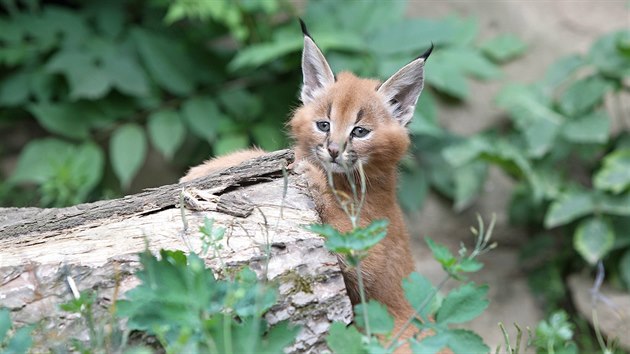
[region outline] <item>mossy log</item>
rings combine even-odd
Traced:
[[[293,151],[283,149],[191,182],[164,186],[121,198],[57,209],[21,208],[0,208],[0,306],[11,310],[13,320],[18,324],[40,323],[47,334],[35,344],[41,348],[63,345],[65,338],[86,338],[87,331],[78,318],[61,311],[58,305],[72,298],[67,282],[69,276],[76,282],[79,290],[92,289],[98,294],[97,306],[103,314],[116,298],[124,297],[124,293],[139,283],[133,274],[139,267],[137,254],[147,248],[155,254],[161,249],[199,251],[202,246],[199,229],[207,216],[226,229],[221,257],[226,267],[250,266],[259,276],[279,283],[279,300],[265,316],[271,324],[287,319],[304,327],[295,341],[285,352],[321,352],[325,347],[324,337],[332,321],[350,322],[352,312],[336,257],[325,249],[321,238],[304,230],[302,225],[319,221],[303,177],[287,172],[287,166],[293,162]],[[223,271],[217,260],[208,256],[205,263],[220,275]],[[266,252],[271,249],[267,265]]]

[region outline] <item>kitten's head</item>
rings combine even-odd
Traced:
[[[423,87],[423,68],[432,48],[424,54],[402,68],[382,84],[375,80],[359,78],[350,73],[342,72],[336,79],[322,53],[311,38],[302,23],[304,35],[304,47],[302,59],[303,83],[301,94],[302,106],[298,108],[290,122],[292,134],[296,142],[296,153],[298,158],[303,158],[319,164],[327,170],[337,173],[355,169],[359,161],[366,170],[383,169],[396,166],[407,150],[409,143],[408,133],[406,127],[412,118],[416,104]]]

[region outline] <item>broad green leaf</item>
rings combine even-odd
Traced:
[[[407,169],[402,172],[399,177],[399,182],[398,197],[404,209],[408,211],[413,211],[417,210],[422,206],[428,191],[428,183],[425,171],[416,166],[414,169]]]
[[[247,68],[255,68],[268,63],[290,53],[297,52],[303,47],[303,41],[302,37],[298,35],[292,40],[285,40],[251,45],[239,51],[232,61],[228,65],[229,70],[233,72]]]
[[[102,60],[102,58],[98,57],[92,52],[88,52],[78,49],[69,49],[59,52],[52,57],[46,65],[46,70],[50,73],[62,73],[68,81],[70,88],[70,96],[74,101],[82,98],[91,99],[97,99],[103,97],[110,91],[112,84],[110,79],[107,73],[101,66],[97,65],[97,60]]]
[[[262,112],[263,108],[263,104],[259,98],[251,93],[243,89],[223,90],[218,96],[218,100],[222,107],[224,112],[230,115],[234,119],[250,122],[256,119]]]
[[[394,327],[394,320],[384,305],[374,300],[369,300],[367,304],[368,316],[368,320],[371,332],[375,334],[381,334],[386,335],[391,333]],[[366,328],[366,320],[364,316],[363,308],[364,304],[358,304],[354,306],[354,312],[355,316],[354,319],[357,326],[364,329]]]
[[[583,216],[593,212],[595,208],[594,202],[592,197],[589,193],[576,191],[568,191],[559,196],[550,206],[546,214],[544,223],[546,228],[551,228],[563,225]]]
[[[183,143],[185,136],[185,126],[183,125],[182,118],[176,111],[170,109],[166,109],[152,113],[149,117],[147,128],[152,145],[158,149],[163,155],[171,160],[175,152],[181,145]]]
[[[502,89],[496,99],[499,106],[507,110],[511,113],[511,117],[517,124],[520,129],[524,129],[529,126],[534,122],[541,120],[545,120],[558,125],[564,121],[565,117],[551,109],[551,103],[548,98],[535,88],[521,85],[513,84]]]
[[[2,82],[0,84],[0,104],[10,106],[22,104],[27,101],[29,96],[31,75],[24,72],[17,72],[3,78]]]
[[[523,132],[528,146],[528,155],[534,158],[540,158],[547,154],[553,147],[558,133],[560,129],[559,125],[553,122],[546,120],[539,120],[532,123],[532,124],[525,128]]]
[[[21,152],[17,165],[11,177],[11,182],[25,182],[44,183],[55,175],[55,169],[57,165],[61,165],[66,158],[72,154],[72,145],[64,141],[47,137],[46,139],[40,139],[29,142]]]
[[[114,87],[118,89],[120,92],[137,97],[143,97],[149,95],[149,82],[145,72],[134,57],[124,53],[119,53],[118,55],[106,57],[103,63],[103,69]]]
[[[621,277],[627,289],[630,289],[630,249],[627,249],[621,258],[618,269],[619,269]],[[0,339],[1,337],[1,331],[0,333]]]
[[[622,216],[630,216],[630,192],[629,192],[618,195],[602,195],[597,198],[596,205],[598,210],[605,213]]]
[[[85,117],[82,111],[78,105],[70,103],[63,103],[53,104],[42,103],[29,105],[28,109],[42,126],[51,132],[59,134],[67,137],[80,139],[87,138],[89,134],[89,129],[92,122],[89,117]]]
[[[562,134],[568,141],[576,143],[595,143],[602,144],[607,142],[609,137],[610,122],[611,120],[605,111],[597,111],[566,121],[562,128]]]
[[[221,135],[215,143],[213,147],[214,154],[218,156],[225,155],[225,154],[246,148],[249,146],[249,138],[245,135],[237,133]]]
[[[251,132],[254,140],[254,144],[260,147],[264,150],[269,151],[274,151],[280,149],[284,146],[285,142],[284,135],[279,127],[276,127],[269,122],[263,122],[254,126]]]
[[[141,58],[152,77],[161,87],[177,95],[188,95],[192,92],[199,76],[196,72],[203,70],[190,58],[194,58],[180,41],[140,28],[135,28],[132,32],[132,36],[135,41],[137,47]]]
[[[423,120],[424,121],[429,123],[438,124],[437,104],[436,100],[434,96],[430,90],[423,90],[419,99],[416,107],[414,120],[413,119],[409,126],[410,133],[417,133],[412,128],[414,121]]]
[[[193,97],[184,102],[182,109],[182,114],[188,124],[191,132],[201,138],[202,138],[211,143],[216,139],[217,131],[224,121],[229,121],[229,119],[220,112],[216,104],[212,99],[205,97]]]
[[[580,68],[586,64],[585,60],[581,56],[574,54],[560,59],[550,66],[546,72],[542,84],[550,95],[557,87],[566,80]]]
[[[308,2],[306,13],[307,24],[312,25],[315,30],[331,28],[338,28],[348,32],[357,33],[364,33],[368,35],[399,21],[403,18],[407,6],[407,2],[403,0],[388,1],[370,0],[346,2],[341,7],[337,1],[324,0],[326,1],[318,1]]]
[[[481,48],[484,52],[487,55],[496,62],[503,63],[513,59],[523,53],[527,47],[525,43],[518,37],[512,34],[502,34],[481,44]]]
[[[390,25],[374,34],[368,44],[371,51],[385,56],[400,53],[413,53],[416,57],[429,47],[432,42],[436,45],[441,45],[446,44],[454,40],[458,30],[457,24],[452,21],[427,19],[407,19],[398,21]]]
[[[477,135],[472,137],[451,145],[442,150],[442,155],[449,164],[455,167],[461,167],[471,163],[481,154],[492,150],[491,142],[483,136]]]
[[[4,353],[11,354],[24,354],[28,353],[31,348],[33,341],[31,335],[33,328],[30,326],[26,326],[18,329],[9,340],[8,343],[4,349]]]
[[[613,193],[618,194],[627,189],[630,185],[630,148],[614,150],[604,158],[602,168],[594,175],[594,183],[596,188],[603,190],[611,191]]]
[[[413,354],[431,354],[436,353],[440,350],[449,347],[454,354],[490,353],[490,348],[484,343],[482,338],[473,332],[461,329],[448,329],[440,331],[429,337],[424,338],[420,341],[415,340],[411,340],[411,346]]]
[[[615,236],[613,230],[608,223],[600,218],[594,217],[583,221],[578,225],[573,238],[573,243],[574,247],[582,256],[586,261],[592,265],[596,264],[601,259],[613,248]]]
[[[130,123],[117,128],[110,138],[109,150],[112,166],[115,173],[120,181],[123,188],[128,189],[132,179],[138,172],[144,162],[147,150],[146,137],[144,132],[140,126]]]
[[[586,112],[603,101],[605,93],[612,87],[609,83],[603,79],[597,76],[593,76],[576,81],[564,91],[559,100],[559,106],[564,113],[570,116],[577,116]]]
[[[0,308],[0,343],[3,343],[7,333],[12,326],[12,323],[9,310],[5,308]]]
[[[434,313],[439,302],[438,298],[436,295],[434,287],[427,278],[416,272],[412,272],[407,278],[403,279],[402,286],[407,300],[414,310],[417,310],[422,319],[427,319],[430,314]]]
[[[443,61],[452,67],[452,70],[457,70],[470,75],[479,79],[486,80],[499,78],[502,74],[498,66],[486,58],[476,49],[469,47],[450,47],[439,51],[439,55],[436,53],[438,60]]]
[[[431,58],[431,62],[427,62],[425,78],[427,83],[437,90],[443,93],[458,99],[466,99],[469,94],[469,86],[463,70],[455,68],[452,63],[440,60],[439,52],[434,54],[438,58]]]
[[[334,322],[330,327],[328,336],[326,338],[326,342],[333,353],[344,354],[367,354],[363,346],[362,340],[362,336],[354,326],[345,327],[347,326],[340,322]]]
[[[480,192],[486,180],[488,165],[482,161],[476,161],[456,168],[454,177],[455,185],[454,209],[457,211],[461,211],[468,207],[475,199]]]
[[[435,243],[430,237],[425,237],[425,241],[431,250],[434,258],[442,265],[444,269],[447,269],[456,263],[457,259],[453,255],[448,249],[448,248],[442,245]]]
[[[469,321],[477,317],[486,309],[489,304],[487,298],[488,286],[481,286],[477,287],[474,283],[469,283],[451,291],[445,298],[436,315],[436,321],[438,324],[461,323]]]
[[[262,339],[262,343],[261,348],[258,348],[261,354],[279,354],[284,353],[284,348],[294,343],[297,335],[300,330],[300,326],[294,326],[287,321],[283,321],[272,326]]]
[[[624,53],[622,43],[630,37],[630,32],[627,28],[616,32],[611,33],[599,38],[592,46],[588,55],[591,62],[601,71],[605,74],[613,77],[622,78],[630,76],[630,56]]]

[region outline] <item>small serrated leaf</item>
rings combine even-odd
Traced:
[[[375,334],[387,334],[391,333],[394,327],[394,320],[384,305],[374,300],[370,300],[367,304],[368,321],[369,323],[371,332]],[[356,324],[361,328],[366,328],[366,320],[364,316],[363,308],[364,304],[358,304],[354,306],[355,319],[354,319]]]
[[[427,319],[429,314],[430,314],[435,310],[435,306],[438,300],[435,291],[434,287],[428,279],[417,272],[413,272],[407,278],[403,279],[402,286],[407,300],[413,308],[423,319]]]
[[[326,338],[326,342],[333,353],[344,354],[367,354],[366,350],[364,349],[362,341],[362,336],[354,326],[345,327],[347,326],[340,322],[335,322],[330,327],[328,336]]]
[[[434,258],[446,269],[453,265],[457,261],[456,259],[447,247],[443,246],[444,245],[436,244],[430,237],[425,237],[425,241],[431,250]]]
[[[485,310],[489,304],[487,298],[488,286],[481,286],[477,287],[474,283],[469,283],[451,291],[445,298],[441,306],[436,315],[436,322],[440,324],[457,323],[462,323],[473,319],[480,315]]]
[[[118,128],[111,136],[109,148],[111,161],[114,172],[120,181],[123,188],[128,189],[132,179],[139,170],[144,162],[147,148],[146,143],[146,137],[144,132],[141,127],[135,124],[127,124]]]

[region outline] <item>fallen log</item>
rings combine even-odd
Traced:
[[[155,254],[161,249],[199,251],[202,246],[199,229],[205,218],[214,219],[215,224],[226,229],[220,257],[227,268],[249,265],[261,279],[275,280],[280,283],[278,301],[266,315],[268,322],[273,324],[286,319],[303,327],[294,344],[286,348],[286,352],[320,352],[326,348],[324,338],[332,321],[350,322],[352,312],[336,257],[325,249],[321,238],[302,229],[301,225],[318,222],[318,217],[302,176],[286,172],[293,159],[293,151],[281,150],[246,162],[242,164],[187,183],[168,185],[121,198],[56,209],[22,208],[0,208],[0,307],[10,308],[15,324],[40,323],[46,335],[35,344],[42,348],[60,345],[66,338],[85,338],[87,334],[79,319],[60,310],[58,305],[72,298],[67,282],[69,276],[76,282],[79,290],[92,289],[98,294],[97,304],[103,314],[112,302],[139,283],[133,274],[139,267],[137,254],[147,248]],[[209,256],[204,259],[219,277],[224,270],[216,259]]]

